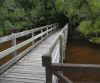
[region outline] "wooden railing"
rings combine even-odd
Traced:
[[[46,83],[59,83],[56,81],[54,82],[52,79],[52,74],[56,76],[58,78],[64,83],[73,83],[73,82],[63,75],[61,71],[65,71],[78,72],[100,72],[100,65],[98,64],[73,64],[69,63],[65,64],[63,63],[64,49],[66,45],[65,43],[67,42],[67,36],[68,32],[67,34],[68,29],[68,25],[67,24],[64,28],[53,43],[52,44],[50,48],[47,53],[48,54],[44,54],[42,57],[42,65],[45,67],[46,71]],[[60,63],[53,63],[52,60],[53,59],[52,56],[52,52],[54,49],[57,43],[59,43],[60,47]],[[60,39],[60,43],[59,41]]]
[[[54,83],[58,80],[54,77],[52,77],[51,63],[63,63],[63,59],[65,56],[65,52],[67,40],[68,28],[68,24],[65,25],[65,26],[55,39],[54,41],[47,52],[47,53],[42,56],[42,65],[46,67],[46,82],[51,82],[51,79],[54,78],[56,79],[53,79],[53,81]],[[52,56],[52,53],[55,49],[57,45],[58,47],[56,50],[56,52],[54,56],[53,54],[53,58]],[[51,57],[52,59],[52,60],[51,62]],[[59,57],[61,58],[58,58]]]
[[[10,35],[2,37],[0,37],[0,43],[1,43],[11,40],[12,44],[12,47],[5,50],[1,52],[0,53],[0,59],[11,53],[13,53],[13,59],[12,59],[6,63],[2,66],[0,68],[0,73],[4,72],[7,68],[14,64],[22,57],[27,53],[30,51],[36,46],[40,43],[55,31],[58,26],[58,23],[54,23],[56,24],[53,24],[41,27],[29,30],[17,33],[14,33]],[[18,38],[29,34],[32,34],[32,38],[29,39],[23,42],[16,45],[16,38]],[[31,46],[24,51],[17,55],[17,50],[22,47],[28,44],[29,43],[32,42],[32,46]],[[38,38],[41,37],[41,40],[37,41],[39,42],[34,43],[34,40]],[[41,31],[41,33],[35,36],[34,35],[35,31],[36,33],[37,31]],[[45,31],[43,30],[46,29]]]

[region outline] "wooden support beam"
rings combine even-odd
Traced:
[[[43,29],[41,29],[41,34],[43,31]],[[42,34],[41,39],[43,39],[43,35]]]
[[[33,45],[28,48],[22,52],[12,59],[6,63],[2,66],[0,68],[0,73],[4,72],[6,69],[12,65],[21,58],[27,53],[39,44],[45,39],[48,37],[45,37],[41,40],[40,40]]]
[[[60,41],[60,63],[63,63],[63,39],[62,35],[59,35]]]
[[[94,64],[73,64],[65,63],[67,64],[62,63],[64,64],[60,63],[52,63],[52,71],[63,71],[76,72],[100,72],[100,65]]]
[[[51,28],[52,29],[52,25]],[[51,31],[52,34],[52,30]]]
[[[34,37],[34,31],[32,34],[32,37]],[[34,45],[34,39],[32,42],[32,45]]]
[[[43,56],[42,57],[42,62],[44,67],[45,65],[46,69],[46,83],[52,83],[52,74],[51,63],[52,63],[51,59],[51,55],[47,54]]]
[[[48,27],[46,28],[47,34],[48,37]]]
[[[50,31],[56,27],[53,28],[49,30],[39,34],[25,41],[14,46],[5,50],[1,52],[0,53],[0,58],[2,58],[8,54],[11,54],[9,53],[13,52],[18,49],[22,47],[36,39],[47,33],[49,31]]]
[[[12,47],[16,45],[16,39],[13,39],[12,41],[11,39]],[[17,57],[17,51],[16,50],[12,53],[13,55],[13,59],[16,55]]]
[[[66,77],[64,75],[57,71],[56,73],[55,71],[52,73],[62,81],[66,83],[74,83]]]
[[[49,25],[37,28],[25,31],[13,34],[15,35],[13,36],[11,35],[0,37],[0,43],[1,43],[11,40],[15,38],[17,38],[30,34],[34,32],[40,31],[41,29],[45,29],[46,27],[50,27],[55,25],[56,23]]]

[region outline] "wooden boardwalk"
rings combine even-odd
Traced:
[[[50,47],[50,46],[55,39],[57,37],[61,30],[58,30],[50,36],[39,45],[33,50],[23,58],[15,65],[8,70],[3,74],[0,76],[0,83],[45,83],[46,78],[45,75],[45,69],[46,68],[42,67],[42,60],[41,56],[44,54],[46,54],[46,53]],[[57,60],[53,60],[54,59],[53,57],[52,59],[53,62],[57,62],[58,64],[59,60],[59,55],[58,53],[58,58]],[[55,53],[56,53],[55,50],[54,50],[52,54],[52,55],[54,58]],[[55,48],[57,50],[59,46],[59,44],[57,44]]]

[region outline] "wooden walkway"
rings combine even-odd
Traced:
[[[41,56],[47,52],[49,48],[53,41],[55,41],[56,36],[57,37],[61,30],[58,30],[50,36],[39,45],[33,50],[23,58],[15,65],[8,70],[3,74],[0,76],[0,83],[45,83],[46,78],[45,75],[45,69],[46,68],[42,67],[42,60]],[[54,60],[51,61],[56,62],[58,63],[59,61],[59,57],[58,58],[56,61]],[[53,58],[55,54],[55,49],[52,54]],[[57,50],[59,46],[58,44],[55,48]],[[58,55],[59,56],[59,53]]]

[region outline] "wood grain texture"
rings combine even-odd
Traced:
[[[8,54],[22,47],[36,39],[40,37],[49,31],[51,31],[51,29],[49,30],[44,32],[39,34],[40,35],[37,35],[25,41],[14,46],[5,50],[1,52],[0,53],[0,58],[2,58]],[[53,30],[55,28],[54,26]]]
[[[42,82],[44,83],[46,80],[45,73],[46,75],[45,69],[46,68],[42,67],[42,55],[47,53],[48,49],[50,49],[50,48],[52,44],[56,39],[55,39],[59,34],[61,31],[62,30],[59,30],[57,31],[50,36],[39,45],[34,49],[32,47],[29,49],[33,49],[33,50],[18,62],[19,63],[15,65],[8,70],[3,74],[0,76],[0,83],[28,83],[26,82],[31,83],[37,83]],[[58,56],[57,54],[59,54],[58,50],[59,51],[58,47],[59,49],[59,44],[53,49],[55,49],[52,54],[53,54],[53,57],[56,53],[55,60],[52,61],[56,61],[56,58]],[[28,48],[27,52],[29,50]],[[19,57],[18,55],[17,59]]]
[[[56,24],[53,24],[41,27],[29,30],[17,33],[14,33],[10,35],[2,37],[0,37],[0,43],[2,43],[13,39],[27,35],[34,32],[38,31],[42,29],[45,29],[47,27],[53,26],[58,23],[54,23]]]

